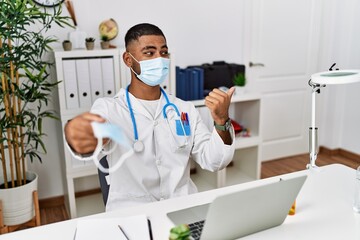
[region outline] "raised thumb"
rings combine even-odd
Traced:
[[[227,93],[230,98],[230,100],[235,91],[235,87],[234,86],[230,88],[227,92]]]

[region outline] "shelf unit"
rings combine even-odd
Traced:
[[[111,49],[105,50],[97,49],[92,51],[82,50],[65,51],[59,50],[54,51],[57,81],[61,81],[58,87],[59,100],[62,129],[69,120],[78,115],[84,112],[89,111],[92,104],[97,97],[108,96],[114,95],[120,88],[122,83],[121,80],[125,79],[124,75],[120,70],[121,67],[120,60],[121,53],[119,49]],[[97,170],[92,161],[83,162],[73,158],[66,145],[64,136],[63,135],[64,147],[64,151],[66,170],[66,198],[65,205],[71,218],[77,217],[77,213],[74,182],[77,178],[85,177],[97,174]]]
[[[261,134],[261,95],[254,93],[248,93],[241,95],[233,95],[229,109],[229,117],[250,130],[251,137],[247,137],[235,136],[235,154],[231,164],[226,168],[220,171],[214,173],[202,169],[195,163],[196,173],[190,176],[198,188],[199,191],[204,191],[245,182],[256,180],[260,178],[260,169],[261,165],[260,161],[261,141],[262,143]],[[197,101],[192,101],[199,111],[209,128],[212,129],[213,125],[212,119],[210,113],[205,106],[204,100],[195,100]],[[211,120],[206,122],[206,119],[210,119]]]

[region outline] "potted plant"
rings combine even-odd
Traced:
[[[7,226],[15,226],[29,221],[34,218],[34,205],[33,196],[28,194],[36,193],[37,185],[37,174],[28,172],[26,161],[41,160],[41,154],[46,152],[45,144],[43,140],[44,134],[42,127],[44,119],[56,117],[54,112],[45,108],[51,97],[51,92],[58,83],[49,81],[49,75],[51,63],[42,57],[51,50],[50,44],[59,41],[54,37],[45,35],[54,23],[62,27],[69,26],[68,17],[61,16],[61,7],[53,8],[49,11],[45,8],[40,7],[31,1],[25,1],[2,0],[0,7],[0,108],[0,131],[1,135],[0,148],[0,157],[3,177],[0,181],[0,199],[2,207],[0,214],[3,214],[3,223]],[[26,195],[21,195],[24,191]],[[25,202],[27,199],[31,203]]]
[[[95,38],[90,37],[85,39],[86,49],[89,50],[93,50],[94,48],[94,46]]]
[[[102,39],[101,44],[101,48],[103,49],[107,49],[111,46],[110,45],[109,39],[107,35],[101,35],[101,41]]]
[[[241,73],[239,73],[235,74],[234,79],[233,77],[233,81],[235,88],[235,94],[243,94],[245,92],[246,78],[244,74],[244,73],[239,72]]]
[[[72,44],[70,40],[64,40],[62,43],[64,51],[71,51],[72,49]]]

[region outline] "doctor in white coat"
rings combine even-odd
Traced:
[[[205,104],[209,109],[214,121],[214,127],[211,133],[203,122],[193,104],[167,94],[161,89],[160,85],[168,76],[170,57],[164,34],[159,28],[151,24],[143,23],[131,27],[125,37],[125,43],[126,51],[123,55],[124,62],[131,70],[131,84],[111,98],[102,98],[95,101],[90,112],[79,115],[67,123],[64,130],[67,142],[74,155],[80,156],[91,155],[95,150],[97,143],[90,122],[107,122],[121,126],[127,139],[133,146],[135,153],[123,162],[120,168],[109,174],[110,189],[106,207],[106,211],[189,194],[197,192],[197,188],[190,177],[190,157],[204,169],[211,171],[217,171],[226,167],[232,159],[234,154],[234,130],[229,119],[228,110],[234,89],[232,88],[226,93],[215,88],[205,99]],[[128,150],[123,146],[118,146],[107,158],[110,168]],[[114,143],[110,140],[104,139],[105,149],[110,149]]]

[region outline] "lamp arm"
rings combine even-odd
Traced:
[[[309,140],[310,164],[307,165],[307,168],[315,168],[317,167],[315,163],[317,158],[318,141],[317,136],[316,118],[316,94],[320,94],[320,89],[321,87],[325,87],[325,85],[316,84],[312,82],[311,83],[311,78],[308,83],[312,88],[312,97],[311,118],[311,126],[309,129]]]

